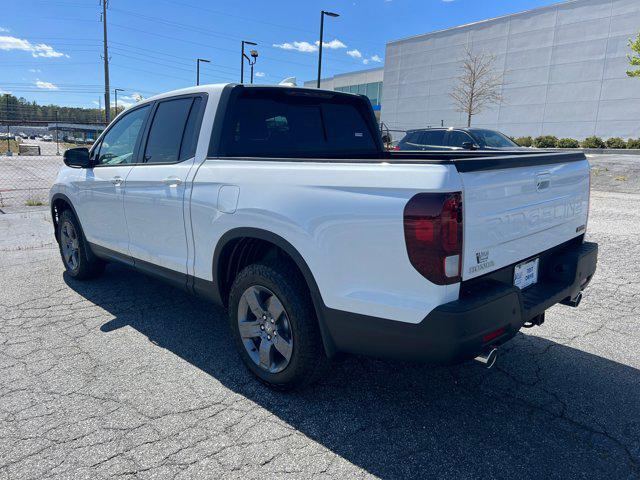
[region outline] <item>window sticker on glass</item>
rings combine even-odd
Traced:
[[[361,132],[355,132],[355,137],[361,138],[363,137],[363,133]]]

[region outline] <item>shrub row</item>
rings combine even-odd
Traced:
[[[520,146],[525,147],[550,148],[580,148],[578,147],[593,149],[607,148],[612,149],[640,149],[640,139],[630,139],[626,141],[621,138],[617,137],[610,138],[605,141],[601,138],[596,136],[591,136],[586,138],[581,142],[575,139],[569,138],[560,138],[550,135],[544,135],[533,138],[530,136],[514,138],[513,140]]]

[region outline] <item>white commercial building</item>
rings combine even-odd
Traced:
[[[640,137],[640,78],[630,78],[625,74],[628,67],[629,39],[636,36],[640,27],[640,0],[576,0],[387,43],[384,73],[384,101],[382,105],[382,121],[390,128],[406,129],[430,126],[467,124],[465,114],[458,112],[449,94],[456,83],[465,49],[495,55],[495,70],[504,75],[503,104],[490,108],[473,118],[472,125],[497,129],[514,136],[549,134],[580,139],[592,135],[604,137]]]

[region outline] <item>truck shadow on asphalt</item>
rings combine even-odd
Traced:
[[[640,444],[640,370],[542,338],[521,334],[502,348],[497,368],[487,371],[474,364],[451,367],[440,367],[349,357],[334,366],[326,380],[301,392],[284,394],[271,391],[254,380],[241,363],[228,334],[226,314],[222,309],[120,266],[109,266],[104,277],[84,284],[64,276],[68,286],[115,317],[99,328],[106,335],[127,325],[222,383],[225,387],[253,401],[317,443],[370,474],[386,479],[439,477],[456,478],[541,478],[630,478],[638,475]]]

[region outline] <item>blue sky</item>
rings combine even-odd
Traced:
[[[327,18],[325,22],[325,48],[323,56],[323,76],[382,66],[387,41],[555,3],[551,0],[307,0],[246,0],[233,2],[218,0],[109,0],[108,18],[111,65],[111,88],[123,88],[119,102],[130,103],[139,95],[147,97],[160,92],[195,84],[195,57],[210,59],[212,63],[201,66],[201,83],[239,81],[239,52],[241,39],[255,41],[260,55],[256,65],[256,83],[277,83],[285,77],[294,76],[301,82],[315,78],[317,69],[317,42],[320,9],[341,13],[339,18]],[[45,104],[94,107],[103,93],[102,41],[101,8],[96,0],[3,0],[4,15],[0,16],[0,93],[6,92]]]

